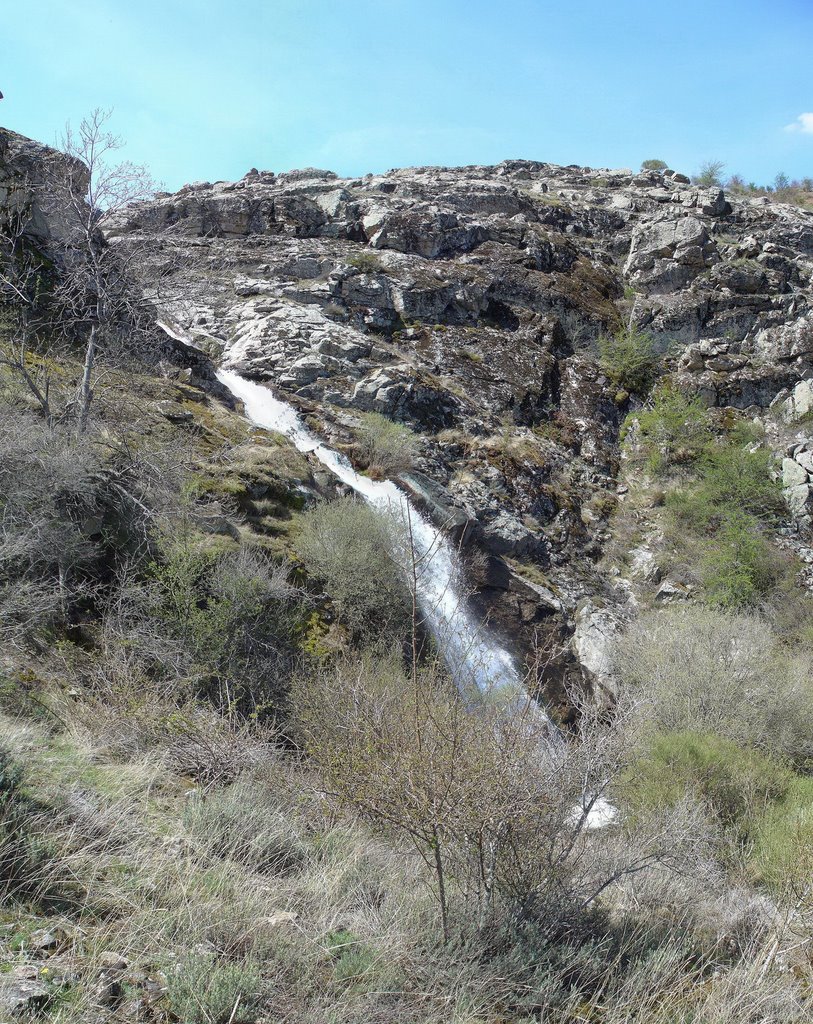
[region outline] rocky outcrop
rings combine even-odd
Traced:
[[[706,269],[711,267],[720,260],[719,252],[705,225],[697,217],[686,216],[676,219],[667,218],[640,224],[633,230],[629,255],[624,266],[624,274],[633,286],[642,286],[652,291],[671,292],[686,286]]]
[[[0,230],[4,230],[11,221],[22,220],[26,235],[39,244],[65,240],[71,233],[68,221],[58,199],[48,186],[55,176],[64,178],[68,171],[78,183],[82,192],[88,177],[86,169],[80,162],[72,160],[56,150],[0,127]]]
[[[790,391],[783,391],[775,399],[773,405],[780,418],[788,426],[784,437],[785,447],[781,464],[781,481],[788,508],[798,529],[807,534],[813,524],[813,431],[810,424],[813,419],[813,380],[803,379]]]
[[[108,231],[115,244],[152,240],[157,303],[164,317],[216,359],[281,390],[328,440],[350,452],[360,417],[373,410],[405,423],[420,435],[420,451],[410,487],[419,501],[485,557],[471,566],[484,608],[529,650],[569,641],[576,624],[576,643],[556,663],[563,682],[580,659],[591,677],[612,690],[600,674],[603,603],[589,604],[604,586],[597,569],[615,502],[619,428],[632,400],[603,374],[596,359],[598,336],[629,323],[654,334],[676,378],[709,404],[760,411],[780,399],[805,405],[800,383],[813,374],[813,213],[778,203],[698,188],[680,174],[556,166],[536,161],[506,161],[493,167],[413,168],[345,180],[315,168],[284,174],[252,170],[239,182],[196,183],[129,209]]]

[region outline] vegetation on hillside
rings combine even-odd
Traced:
[[[617,646],[618,699],[608,708],[586,693],[572,693],[572,724],[556,728],[534,703],[459,693],[424,630],[414,584],[399,571],[395,549],[409,544],[382,515],[351,497],[319,498],[306,461],[167,365],[106,363],[106,388],[77,414],[90,323],[53,352],[50,331],[30,336],[23,366],[53,359],[48,398],[66,415],[49,416],[14,358],[0,363],[0,949],[0,1001],[24,980],[33,991],[28,1018],[64,1023],[134,1020],[184,1024],[395,1021],[436,1024],[550,1021],[631,1024],[802,1022],[812,1016],[813,686],[802,624],[788,612],[789,569],[774,540],[783,511],[769,456],[754,430],[721,421],[664,381],[627,429],[630,463],[655,492],[672,570],[684,570],[698,600],[680,607],[644,609]],[[602,345],[603,372],[642,402],[662,371],[650,338],[629,330]],[[358,432],[370,473],[407,469],[417,445],[407,429],[369,416]],[[14,301],[6,295],[4,353],[17,342]]]
[[[801,206],[813,206],[813,178],[790,179],[783,171],[777,173],[772,183],[764,184],[748,181],[739,173],[724,175],[725,163],[720,160],[711,159],[703,162],[699,168],[692,176],[692,183],[705,188],[720,188],[730,193],[743,196],[766,196],[776,201]],[[668,165],[663,159],[645,159],[641,164],[641,170],[661,172],[668,169]]]
[[[642,396],[648,393],[657,377],[660,363],[660,355],[657,351],[655,341],[651,334],[630,326],[610,335],[603,335],[599,340],[599,349],[600,365],[614,384],[625,392],[630,392]]]

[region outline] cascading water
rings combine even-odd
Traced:
[[[268,389],[228,370],[218,370],[217,377],[244,406],[248,418],[259,426],[285,434],[300,452],[312,454],[339,479],[376,508],[409,525],[412,550],[403,550],[403,569],[409,571],[412,564],[418,566],[416,590],[424,618],[444,657],[453,678],[464,695],[474,686],[481,695],[498,699],[507,710],[520,710],[545,724],[547,736],[541,756],[556,758],[563,749],[560,733],[540,706],[525,693],[514,659],[475,618],[461,593],[461,577],[455,550],[439,530],[413,507],[408,497],[390,480],[373,480],[356,472],[346,458],[326,445],[307,429],[289,404],[274,397]],[[601,828],[615,820],[616,811],[604,798],[585,793],[581,802],[573,808],[572,819],[580,828]]]
[[[416,590],[422,613],[445,659],[453,679],[464,694],[474,686],[481,695],[497,697],[505,706],[524,710],[545,722],[548,739],[545,744],[545,755],[555,757],[557,748],[561,750],[561,738],[555,726],[537,703],[525,693],[517,667],[511,655],[499,645],[466,605],[460,589],[461,579],[455,551],[446,537],[412,506],[406,494],[390,481],[374,481],[355,472],[348,460],[325,445],[304,426],[293,408],[275,397],[268,388],[249,381],[232,371],[220,368],[216,376],[243,404],[247,417],[259,426],[284,434],[302,453],[312,453],[338,478],[376,507],[408,524],[413,549],[403,567],[418,566]],[[602,828],[617,818],[616,809],[602,797],[585,792],[580,802],[573,810],[573,819],[581,827],[589,829]],[[158,326],[177,341],[194,348],[189,341],[160,320]]]
[[[463,692],[474,686],[482,694],[510,700],[525,700],[519,673],[513,658],[475,618],[461,593],[461,580],[456,553],[446,537],[411,505],[406,494],[390,481],[374,481],[356,472],[345,457],[326,446],[304,426],[293,409],[275,397],[268,388],[249,381],[230,370],[219,370],[218,379],[243,403],[247,417],[259,426],[285,434],[300,452],[314,454],[325,467],[373,506],[389,515],[408,528],[412,549],[402,551],[405,572],[415,565],[417,599],[423,616],[445,659],[452,677]]]
[[[232,371],[221,369],[216,376],[243,404],[247,417],[259,426],[282,433],[303,453],[312,453],[338,478],[375,507],[409,525],[412,551],[404,551],[404,569],[408,572],[411,565],[418,565],[416,589],[422,613],[445,659],[453,679],[464,695],[474,686],[481,695],[498,699],[506,708],[521,709],[546,725],[545,755],[555,757],[562,748],[559,732],[539,705],[525,693],[517,667],[512,657],[475,618],[461,593],[461,579],[455,551],[445,536],[411,505],[406,494],[390,481],[375,481],[357,473],[346,458],[325,445],[303,425],[293,408],[275,397],[268,388],[246,380]],[[573,819],[582,827],[590,829],[601,828],[615,820],[617,811],[605,799],[585,793],[582,802],[573,809]]]

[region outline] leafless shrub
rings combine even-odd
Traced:
[[[181,725],[175,734],[166,742],[166,758],[173,770],[197,780],[205,786],[224,785],[235,781],[245,774],[258,771],[267,760],[276,753],[276,745],[273,740],[247,726],[230,729],[213,719],[199,719]]]
[[[642,716],[660,730],[710,732],[802,762],[813,753],[813,690],[808,659],[780,649],[768,625],[755,615],[737,614],[693,606],[650,612],[634,622],[619,643],[617,653],[618,668],[626,684],[640,694]]]
[[[584,709],[578,735],[565,742],[555,736],[547,719],[530,700],[509,697],[493,706],[467,708],[451,685],[430,668],[406,677],[396,660],[377,657],[327,670],[316,680],[303,680],[295,690],[297,712],[310,752],[323,775],[325,788],[344,806],[352,807],[380,828],[407,836],[434,874],[444,939],[450,938],[450,906],[456,891],[470,907],[482,928],[499,908],[514,908],[513,913],[555,916],[553,908],[571,905],[576,913],[585,910],[621,879],[657,864],[685,862],[690,837],[697,848],[698,822],[690,815],[682,821],[674,815],[638,825],[634,839],[615,826],[595,830],[592,826],[624,751],[619,730],[605,727]]]
[[[74,445],[69,437],[47,430],[32,417],[15,408],[0,412],[0,447],[4,451],[0,469],[0,599],[4,613],[0,626],[9,640],[21,642],[52,621],[65,618],[71,603],[87,590],[88,581],[82,577],[82,570],[97,552],[86,524],[104,514],[105,497],[98,480],[99,464],[88,445]]]

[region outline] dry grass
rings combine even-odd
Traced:
[[[43,977],[57,978],[42,1019],[65,1024],[119,1019],[135,1012],[137,1001],[156,1020],[208,1024],[265,1019],[286,1022],[414,1021],[423,1024],[484,1024],[498,1020],[660,1024],[681,1019],[715,1024],[807,1020],[803,989],[810,972],[783,933],[766,923],[764,907],[724,899],[722,880],[701,882],[652,873],[620,890],[615,900],[620,921],[633,905],[638,926],[610,949],[562,936],[560,953],[526,934],[525,946],[512,946],[511,930],[474,942],[461,904],[454,915],[457,940],[444,950],[435,943],[436,911],[421,864],[406,850],[380,844],[355,822],[338,819],[303,767],[273,748],[234,784],[204,789],[166,765],[165,751],[152,747],[112,764],[99,750],[82,718],[70,735],[50,733],[41,726],[4,719],[0,740],[25,767],[25,793],[36,794],[39,828],[49,850],[34,892],[6,904],[2,920],[10,926],[0,971],[33,964]],[[666,908],[694,939],[653,940]],[[45,927],[57,938],[54,949],[34,954],[37,929]],[[697,922],[716,933],[697,960]],[[600,977],[588,990],[573,984],[575,975]],[[742,954],[730,953],[733,934],[741,935]]]

